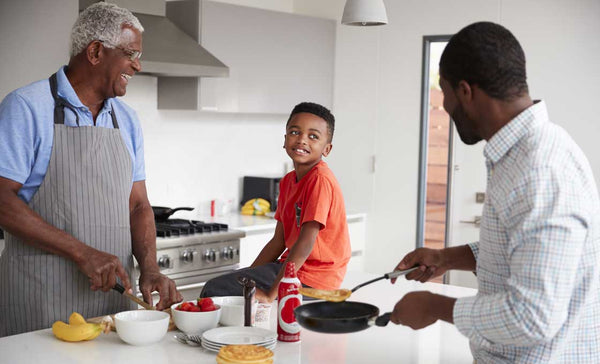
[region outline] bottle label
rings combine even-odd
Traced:
[[[280,301],[278,307],[278,321],[280,328],[284,330],[287,334],[295,334],[300,332],[300,326],[296,321],[294,313],[294,309],[302,304],[302,296],[299,294],[291,294],[284,297]]]

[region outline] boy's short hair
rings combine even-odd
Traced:
[[[510,31],[498,24],[487,22],[478,22],[465,27],[452,37],[443,52],[439,63],[441,76],[445,78],[453,88],[457,87],[459,81],[464,80],[471,85],[475,84],[490,96],[502,100],[510,100],[526,94],[528,90],[526,72],[526,61],[524,52],[518,41]]]
[[[335,125],[335,119],[333,115],[330,110],[323,106],[319,104],[311,102],[303,102],[296,105],[293,109],[287,121],[286,128],[294,115],[303,112],[312,114],[318,116],[326,121],[328,130],[329,142],[331,142],[333,137]]]

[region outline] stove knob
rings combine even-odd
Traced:
[[[222,250],[221,255],[223,259],[224,260],[228,260],[230,255],[229,254],[229,249],[228,247],[224,247]]]
[[[231,245],[228,249],[228,256],[230,260],[233,260],[234,259],[235,251],[234,253],[234,249]]]
[[[162,255],[158,260],[158,266],[161,268],[167,268],[165,269],[171,268],[173,267],[170,257],[167,255]]]
[[[210,250],[205,251],[204,256],[204,260],[209,261],[215,262],[216,260],[216,252],[214,249],[210,249]]]
[[[188,250],[184,250],[182,253],[181,257],[184,263],[191,263],[193,260],[194,256],[192,251]]]

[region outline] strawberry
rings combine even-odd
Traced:
[[[204,311],[210,311],[215,310],[214,304],[211,298],[205,298],[201,300],[200,307],[203,312]]]

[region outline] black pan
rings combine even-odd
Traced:
[[[186,207],[170,208],[166,207],[152,206],[155,218],[155,221],[164,221],[168,219],[171,215],[177,211],[182,210],[191,211],[195,209],[191,207]]]
[[[309,330],[324,333],[347,333],[360,331],[368,328],[373,325],[380,326],[386,326],[390,319],[391,311],[379,317],[379,309],[375,306],[370,304],[350,301],[336,302],[319,301],[298,306],[294,311],[297,322],[303,327]]]

